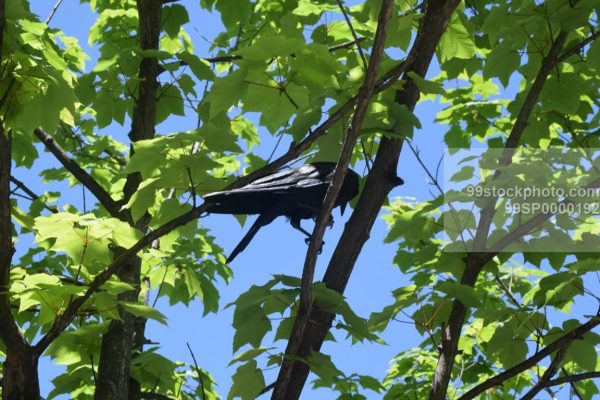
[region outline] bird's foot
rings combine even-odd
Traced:
[[[329,218],[329,220],[327,224],[327,227],[331,229],[333,227],[334,223],[334,219],[332,215],[330,215]],[[315,223],[317,222],[318,217],[314,217],[312,218]]]
[[[325,243],[324,241],[321,241],[321,244],[318,250],[318,254],[320,254],[322,253],[322,249]],[[310,244],[311,238],[312,237],[308,237],[306,239],[305,237],[305,242],[308,246]]]

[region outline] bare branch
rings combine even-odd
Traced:
[[[121,210],[121,205],[113,199],[107,191],[90,175],[77,164],[62,148],[56,141],[41,128],[35,128],[34,133],[45,146],[65,168],[87,188],[113,217],[124,220],[124,215]]]
[[[552,378],[557,371],[561,362],[564,358],[569,347],[572,341],[568,341],[558,348],[555,355],[550,364],[540,379],[520,400],[532,400],[537,393],[546,388],[545,384]]]

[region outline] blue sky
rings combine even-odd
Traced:
[[[202,305],[195,301],[188,307],[179,305],[172,307],[163,298],[156,307],[168,317],[169,327],[150,321],[146,333],[148,339],[160,343],[161,353],[173,360],[192,362],[186,343],[190,344],[201,367],[206,369],[216,379],[220,395],[226,396],[236,366],[226,367],[232,358],[233,329],[232,324],[233,307],[202,318]],[[284,218],[280,218],[260,231],[249,247],[231,264],[235,276],[229,285],[220,284],[221,308],[233,301],[251,286],[263,284],[279,273],[300,276],[307,247],[301,234],[293,229]],[[359,259],[345,294],[350,305],[361,316],[368,317],[371,312],[378,311],[393,301],[391,290],[409,283],[392,263],[396,245],[381,245],[387,232],[384,220],[378,219]],[[331,355],[337,367],[347,374],[356,373],[372,375],[380,378],[384,377],[390,359],[400,351],[412,347],[421,341],[411,326],[393,322],[383,336],[388,345],[360,344],[351,345],[342,331],[336,335],[337,343],[327,342],[321,351]],[[65,34],[79,38],[80,44],[90,56],[86,69],[93,69],[97,52],[87,45],[87,31],[95,19],[88,5],[67,1],[60,5],[49,26],[61,29]],[[426,102],[416,108],[424,128],[416,136],[422,138],[422,155],[428,164],[435,166],[442,154],[441,141],[444,130],[431,124],[438,107]],[[188,31],[197,46],[197,54],[209,56],[207,38],[213,38],[222,28],[220,20],[198,8],[196,1],[182,1],[191,10]],[[430,197],[424,172],[414,168],[414,160],[407,151],[402,156],[398,173],[405,181],[405,185],[394,190],[391,196],[409,196],[422,200]],[[243,229],[232,216],[210,215],[202,220],[202,224],[210,228],[218,243],[229,253],[247,230],[249,222]],[[322,276],[350,210],[342,217],[336,209],[334,227],[326,232],[324,248],[317,265],[316,278]],[[35,176],[36,171],[58,163],[45,152],[35,171],[17,170],[18,178],[26,177],[35,191],[40,192],[51,189]],[[52,360],[45,358],[40,361],[40,380],[43,396],[53,389],[51,379],[63,370],[53,365]],[[161,124],[158,129],[161,134],[190,129],[195,126],[195,117],[173,118]],[[313,390],[309,384],[304,388],[303,399],[329,399],[333,396],[328,389]],[[63,200],[75,204],[81,203],[81,188],[63,186]],[[44,21],[50,13],[54,3],[33,1],[32,10]],[[129,127],[113,124],[103,132],[115,135],[117,139],[124,140]],[[257,150],[264,155],[270,154],[273,146],[272,136],[263,132],[263,142]],[[275,379],[278,369],[265,371],[265,379],[268,384]],[[304,221],[310,231],[313,222]],[[284,349],[285,344],[281,341],[275,344]],[[262,344],[269,346],[268,336]],[[377,398],[372,391],[369,398]]]
[[[226,367],[232,357],[233,328],[231,327],[233,308],[228,308],[202,318],[202,306],[196,301],[188,307],[180,306],[171,307],[163,300],[158,302],[157,308],[168,317],[169,327],[152,322],[147,325],[146,337],[161,344],[161,353],[173,360],[192,362],[186,343],[193,349],[200,366],[212,374],[218,384],[220,395],[226,396],[235,367]],[[220,284],[221,307],[233,301],[251,286],[263,284],[275,274],[286,274],[300,276],[307,247],[301,234],[291,228],[282,217],[261,231],[249,246],[231,265],[235,275],[230,285]],[[378,219],[356,265],[345,294],[349,303],[358,314],[365,317],[392,302],[391,290],[410,283],[391,262],[397,246],[381,244],[387,233],[385,222]],[[390,361],[397,353],[415,346],[422,340],[410,325],[393,322],[383,336],[388,345],[362,344],[353,345],[344,339],[344,332],[336,333],[337,343],[327,342],[321,351],[330,355],[337,366],[347,374],[357,373],[383,377]],[[440,110],[440,105],[429,102],[417,104],[416,113],[422,124],[422,129],[416,131],[414,145],[420,150],[424,163],[434,170],[444,151],[442,138],[448,127],[433,123],[436,112]],[[88,70],[92,69],[97,52],[87,46],[87,30],[95,19],[87,4],[65,1],[56,12],[50,25],[63,30],[66,34],[77,37],[92,59],[87,65]],[[434,189],[429,185],[425,174],[406,147],[401,157],[397,174],[404,179],[405,185],[394,190],[390,196],[427,200]],[[221,30],[220,20],[213,15],[200,11],[197,0],[180,2],[190,8],[191,22],[187,29],[197,47],[197,54],[209,56],[208,43],[203,37],[212,38]],[[249,224],[242,228],[232,216],[210,215],[201,221],[209,229],[228,254],[242,237]],[[341,217],[336,209],[334,227],[326,232],[324,248],[317,265],[316,278],[321,277],[349,213]],[[25,178],[37,193],[52,189],[42,184],[36,173],[40,169],[58,165],[46,152],[33,172],[20,169],[16,172],[19,179]],[[44,396],[52,389],[51,380],[62,369],[53,365],[51,360],[43,359],[40,365],[40,379]],[[161,134],[186,130],[196,126],[194,115],[187,118],[173,118],[160,125],[158,130]],[[313,391],[309,383],[304,390],[303,399],[331,399],[332,395],[326,388]],[[55,2],[33,1],[31,6],[44,22]],[[82,200],[80,187],[68,188],[65,184],[62,188],[66,201],[76,204]],[[264,155],[270,153],[274,144],[272,135],[262,132],[263,143],[257,150]],[[113,125],[103,131],[123,140],[130,127]],[[265,379],[268,384],[275,379],[278,369],[265,372]],[[436,76],[439,70],[434,62],[428,77]],[[369,398],[378,399],[372,392],[368,392]],[[303,223],[311,230],[312,222]],[[268,336],[263,344],[270,345]],[[281,349],[286,343],[277,342]]]

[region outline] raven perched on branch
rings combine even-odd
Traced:
[[[332,180],[336,163],[332,162],[315,162],[304,165],[297,169],[292,169],[276,172],[254,181],[241,188],[211,193],[204,196],[205,203],[209,206],[206,212],[224,214],[259,214],[259,216],[226,261],[231,262],[239,253],[243,251],[260,228],[269,224],[277,217],[282,215],[288,217],[292,226],[306,235],[310,239],[310,233],[301,227],[299,222],[303,219],[318,218],[327,190]],[[349,168],[334,206],[341,206],[342,215],[348,202],[357,195],[359,176]]]

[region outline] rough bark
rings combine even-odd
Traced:
[[[11,312],[10,295],[10,271],[14,252],[12,219],[11,215],[10,184],[12,160],[11,155],[12,145],[10,132],[5,131],[4,122],[0,118],[0,338],[6,349],[6,358],[3,365],[3,374],[1,382],[3,400],[31,400],[40,398],[39,380],[37,371],[38,355],[22,336]],[[3,35],[5,27],[5,0],[0,0],[0,60],[2,60],[3,50]]]
[[[462,330],[468,310],[460,301],[454,301],[447,324],[442,333],[442,342],[440,354],[429,398],[431,400],[445,400]],[[503,156],[501,161],[503,165],[509,165],[512,160],[512,155],[517,146],[546,80],[559,59],[559,55],[567,36],[567,32],[560,32],[554,41],[548,55],[543,60],[537,75],[516,118],[515,123],[507,139]],[[474,241],[474,252],[468,254],[465,261],[465,270],[461,279],[461,284],[473,287],[481,271],[487,262],[491,260],[494,254],[481,252],[487,247],[487,240],[493,217],[495,213],[495,198],[488,207],[483,208]]]
[[[372,170],[368,177],[357,205],[344,230],[328,266],[324,279],[328,287],[342,293],[346,286],[355,263],[369,234],[375,220],[390,191],[398,182],[396,175],[398,161],[402,146],[402,140],[383,138],[378,150]],[[426,11],[419,28],[417,37],[406,62],[406,71],[416,73],[421,76],[425,75],[432,59],[438,42],[449,23],[450,17],[458,5],[459,0],[445,1],[428,1]],[[286,350],[286,354],[306,355],[313,351],[319,350],[335,316],[331,314],[314,307],[308,318],[308,325],[303,335],[298,335],[293,332]],[[299,398],[309,372],[307,363],[286,359],[282,365],[273,394],[271,399],[280,399],[291,400]],[[404,89],[396,93],[396,101],[412,111],[419,97],[419,91],[405,73],[404,77],[407,81]],[[290,349],[299,349],[291,354]]]
[[[11,219],[10,190],[11,158],[11,135],[4,131],[3,122],[0,120],[0,337],[6,349],[6,358],[3,366],[2,395],[2,400],[22,400],[39,399],[40,393],[37,366],[38,356],[21,335],[12,315],[10,300],[10,271],[14,249],[12,241],[13,226]]]
[[[28,344],[23,344],[19,345],[11,345],[7,349],[7,355],[4,364],[4,369],[2,393],[2,400],[35,400],[40,399],[40,390],[38,374],[38,356]]]
[[[132,353],[137,345],[140,351],[143,343],[144,323],[136,323],[136,317],[120,309],[121,320],[112,320],[107,332],[103,335],[95,396],[95,400],[120,400],[140,398],[140,387],[137,382],[130,380],[130,368]],[[156,58],[144,58],[141,62],[138,75],[140,83],[133,113],[131,130],[129,136],[132,142],[152,138],[155,133],[155,116],[157,96],[159,67]],[[137,4],[139,19],[140,48],[145,49],[158,49],[159,42],[162,1],[158,0],[138,0]],[[138,257],[133,257],[121,268],[117,270],[117,276],[122,281],[130,284],[137,289],[118,295],[121,301],[136,302],[139,294],[141,261]],[[124,190],[124,201],[127,202],[136,191],[142,179],[138,172],[128,175]],[[142,218],[134,224],[139,229],[146,230],[147,218]],[[131,145],[130,156],[134,152]]]

